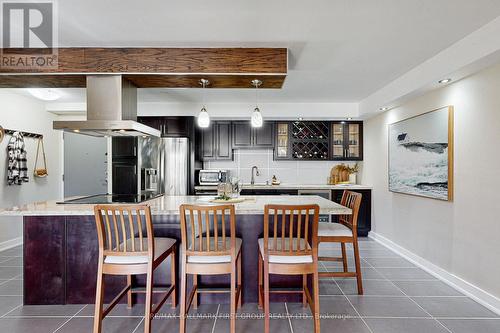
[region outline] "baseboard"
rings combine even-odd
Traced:
[[[436,265],[419,256],[395,243],[387,238],[371,231],[368,237],[376,241],[424,270],[462,293],[468,296],[497,314],[500,315],[500,299],[497,297],[466,281],[459,277],[450,273]]]
[[[0,251],[4,251],[9,249],[23,244],[23,238],[21,237],[17,237],[19,238],[16,238],[2,242],[0,242]],[[1,253],[0,255],[1,257]]]

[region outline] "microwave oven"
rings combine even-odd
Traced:
[[[219,183],[223,183],[229,181],[229,171],[227,170],[211,169],[206,169],[204,170],[200,170],[199,175],[199,185],[218,185]]]

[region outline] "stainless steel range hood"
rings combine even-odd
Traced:
[[[87,77],[87,121],[53,121],[53,128],[55,129],[78,133],[97,137],[110,136],[151,136],[160,137],[160,131],[137,122],[137,88],[130,82],[122,78],[122,75],[93,75]]]

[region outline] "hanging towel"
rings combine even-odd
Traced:
[[[8,158],[8,164],[7,181],[8,185],[22,185],[23,182],[27,182],[29,181],[27,165],[27,154],[25,148],[24,138],[22,134],[18,132],[14,132],[7,146]]]

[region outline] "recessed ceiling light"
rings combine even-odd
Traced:
[[[298,117],[298,120],[301,121],[303,120],[303,117]]]
[[[347,117],[347,120],[352,120],[354,118],[350,117]]]
[[[451,82],[452,80],[451,78],[448,78],[440,80],[439,79],[438,83],[443,84],[445,84]]]
[[[78,129],[72,130],[76,133],[79,133],[81,131]]]
[[[382,107],[378,110],[382,111],[386,111],[389,110],[389,107]]]

